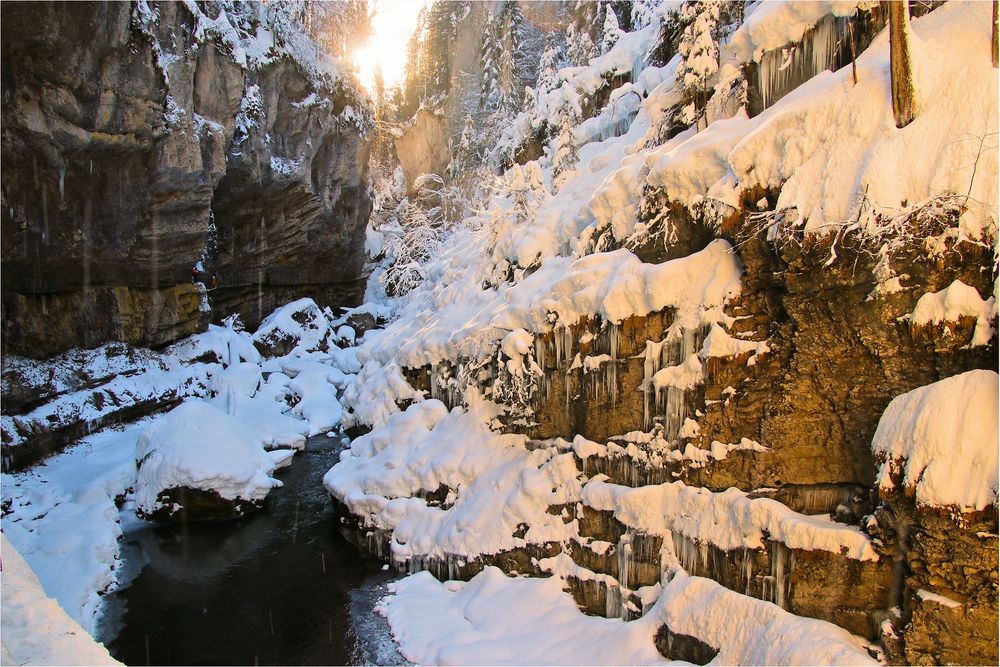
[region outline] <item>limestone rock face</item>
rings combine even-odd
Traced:
[[[352,100],[350,90],[318,84],[288,57],[252,68],[239,65],[227,46],[197,34],[198,18],[183,3],[154,4],[157,21],[144,27],[133,17],[131,3],[9,3],[3,7],[2,191],[3,350],[42,358],[73,346],[92,346],[111,339],[156,347],[203,329],[209,320],[238,311],[251,326],[279,303],[308,292],[326,305],[350,303],[359,297],[363,231],[371,205],[366,191],[368,143],[345,109]],[[192,268],[204,257],[205,272],[196,278],[209,285],[214,272],[219,288],[205,298],[192,284]]]
[[[422,174],[431,173],[441,175],[445,174],[450,158],[448,139],[448,120],[442,115],[426,109],[421,109],[415,115],[412,122],[395,142],[396,152],[403,170],[408,191],[413,191],[415,179]]]

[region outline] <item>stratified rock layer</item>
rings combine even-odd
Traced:
[[[158,19],[151,25],[139,26],[130,3],[4,3],[2,27],[3,97],[2,235],[3,351],[43,358],[73,346],[94,346],[110,339],[156,347],[203,329],[209,319],[237,312],[252,326],[277,305],[307,293],[326,306],[356,302],[361,290],[363,229],[370,210],[367,186],[368,144],[347,106],[360,104],[349,89],[318,83],[289,57],[276,58],[256,68],[238,66],[228,47],[195,37],[198,17],[182,3],[152,3]],[[193,277],[211,287],[213,273],[217,286],[205,300]],[[204,257],[204,273],[192,276],[193,266]]]

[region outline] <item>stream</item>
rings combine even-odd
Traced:
[[[395,575],[382,569],[382,563],[363,555],[339,534],[330,498],[322,484],[322,477],[335,462],[348,441],[323,435],[311,438],[289,466],[274,474],[285,485],[271,492],[262,511],[238,522],[155,526],[123,511],[122,584],[108,596],[98,638],[106,644],[114,657],[127,664],[399,664],[405,662],[396,651],[386,621],[372,610]]]

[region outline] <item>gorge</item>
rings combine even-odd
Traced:
[[[401,85],[360,84],[347,52],[370,23],[367,2],[137,2],[125,3],[2,3],[2,399],[3,661],[36,664],[403,664],[996,664],[998,657],[997,97],[995,2],[909,2],[901,20],[890,3],[806,1],[473,2],[434,0],[419,13]],[[897,104],[900,39],[906,44],[914,118],[901,125]]]

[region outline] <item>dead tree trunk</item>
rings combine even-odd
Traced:
[[[896,126],[902,129],[914,119],[914,94],[909,36],[909,9],[907,0],[898,0],[889,3],[890,47],[891,91],[893,112]]]
[[[991,55],[992,59],[992,66],[997,69],[1000,64],[1000,54],[998,54],[998,0],[993,0],[992,29]]]

